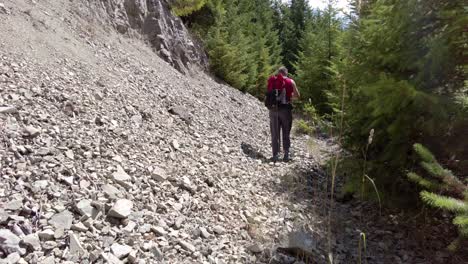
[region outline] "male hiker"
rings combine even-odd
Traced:
[[[292,107],[291,100],[299,98],[300,94],[294,81],[288,77],[288,70],[285,66],[279,68],[278,73],[268,79],[268,84],[267,95],[265,100],[265,104],[269,109],[270,126],[272,143],[272,150],[273,154],[272,161],[275,162],[279,160],[280,138],[280,130],[282,135],[283,148],[284,154],[283,161],[288,162],[290,159],[289,153],[290,147],[290,134],[292,126]]]

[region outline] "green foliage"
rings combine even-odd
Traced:
[[[303,100],[311,100],[321,114],[330,114],[332,110],[329,100],[329,92],[332,91],[335,84],[336,75],[332,68],[333,61],[339,59],[339,54],[338,39],[340,39],[342,23],[337,17],[337,11],[330,6],[326,11],[313,11],[308,21],[304,35],[300,42],[300,50],[298,53],[298,60],[294,67],[296,68],[297,84],[301,89]]]
[[[277,0],[273,4],[275,12],[275,28],[279,33],[279,39],[282,46],[282,51],[281,55],[283,58],[283,64],[289,69],[290,73],[294,75],[296,70],[295,65],[298,60],[298,55],[301,50],[300,43],[306,30],[306,25],[311,11],[306,0],[292,0],[287,4],[283,3],[283,1]]]
[[[307,103],[303,105],[303,109],[302,110],[305,115],[315,124],[316,124],[320,123],[321,119],[316,109],[312,103]]]
[[[453,223],[458,226],[460,232],[462,236],[468,237],[468,215],[462,215],[454,218]]]
[[[174,13],[178,16],[186,16],[191,14],[196,11],[200,10],[207,2],[207,0],[175,0],[172,4],[172,9]]]
[[[369,166],[368,174],[374,176],[379,190],[397,198],[407,194],[411,198],[412,190],[403,179],[404,171],[415,163],[411,147],[416,142],[424,142],[437,147],[438,155],[441,151],[446,156],[462,156],[464,152],[455,142],[465,128],[462,120],[466,120],[466,111],[462,110],[460,98],[466,95],[464,80],[464,61],[459,58],[463,52],[462,38],[467,40],[460,23],[467,20],[461,0],[450,1],[446,0],[431,2],[392,0],[363,1],[363,6],[355,5],[355,13],[347,23],[347,27],[336,40],[338,58],[331,61],[330,71],[337,81],[330,89],[320,89],[326,93],[326,102],[321,104],[328,104],[337,114],[341,87],[346,87],[345,102],[346,128],[345,147],[359,157],[364,158],[362,154],[367,143],[368,131],[375,129],[374,142],[367,155]],[[449,181],[443,184],[450,189],[456,181],[453,175],[439,165],[430,162],[435,157],[427,156],[422,164],[433,175],[449,175]],[[412,180],[423,183],[427,187],[432,186],[432,182],[423,180],[412,174]],[[451,141],[456,148],[444,149],[444,143]],[[458,142],[463,146],[467,147],[467,143]]]
[[[207,6],[211,11],[214,23],[210,24],[198,24],[198,21],[205,23],[202,17],[197,17],[193,26],[203,36],[210,60],[210,66],[214,73],[229,84],[243,91],[248,92],[260,98],[264,95],[268,78],[281,63],[281,48],[278,39],[278,34],[274,28],[274,11],[269,0],[257,0],[253,1],[243,0],[211,0]],[[208,26],[208,31],[202,28]]]
[[[420,144],[415,144],[413,148],[422,161],[421,166],[431,178],[427,179],[415,173],[408,173],[408,178],[424,189],[420,193],[421,199],[427,204],[433,207],[446,210],[455,214],[456,216],[452,222],[458,227],[461,237],[468,237],[468,197],[466,194],[468,190],[468,186],[463,183],[448,170],[442,168],[433,155],[429,150]],[[451,249],[455,249],[458,242],[458,240],[453,242],[450,246]]]
[[[467,202],[457,199],[440,195],[425,191],[421,191],[421,197],[424,202],[434,207],[435,207],[453,212],[460,213],[468,213],[468,206]]]
[[[438,185],[439,184],[435,182],[424,178],[413,172],[411,172],[407,174],[408,179],[413,182],[425,188],[425,189],[432,190],[436,189]]]
[[[296,125],[295,132],[298,134],[304,134],[309,135],[313,132],[313,128],[311,127],[307,121],[301,119],[296,121]]]
[[[423,145],[419,144],[415,144],[413,147],[416,153],[420,158],[423,162],[428,163],[435,163],[436,161],[436,159],[432,153],[426,148]]]

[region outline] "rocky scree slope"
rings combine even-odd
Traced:
[[[83,4],[76,4],[75,9],[81,14],[86,16],[90,14],[92,19],[100,22],[101,26],[105,26],[111,25],[119,32],[126,35],[143,38],[148,42],[161,58],[183,73],[188,73],[196,69],[206,70],[208,66],[208,59],[200,42],[191,35],[186,28],[181,19],[173,15],[170,10],[171,0],[105,0],[103,1],[83,1]]]
[[[0,1],[0,263],[163,263],[251,263],[265,258],[266,251],[255,241],[266,243],[279,236],[283,227],[293,227],[295,211],[299,206],[283,207],[287,198],[268,187],[278,183],[280,176],[289,166],[274,167],[246,156],[241,149],[241,143],[246,142],[263,153],[269,153],[267,115],[261,103],[252,97],[229,87],[218,84],[202,74],[196,79],[186,77],[156,56],[140,39],[129,39],[100,26],[98,22],[82,15],[80,5],[67,1]],[[306,157],[306,153],[298,152],[298,157]]]

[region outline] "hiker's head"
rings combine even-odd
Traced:
[[[285,78],[288,74],[288,69],[284,66],[280,67],[278,70],[278,74],[280,74],[284,76]]]

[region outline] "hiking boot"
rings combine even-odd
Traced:
[[[290,162],[291,160],[289,156],[289,153],[285,153],[283,158],[283,162]]]
[[[276,161],[277,163],[279,159],[278,155],[273,156],[270,160],[270,162],[276,163]]]

